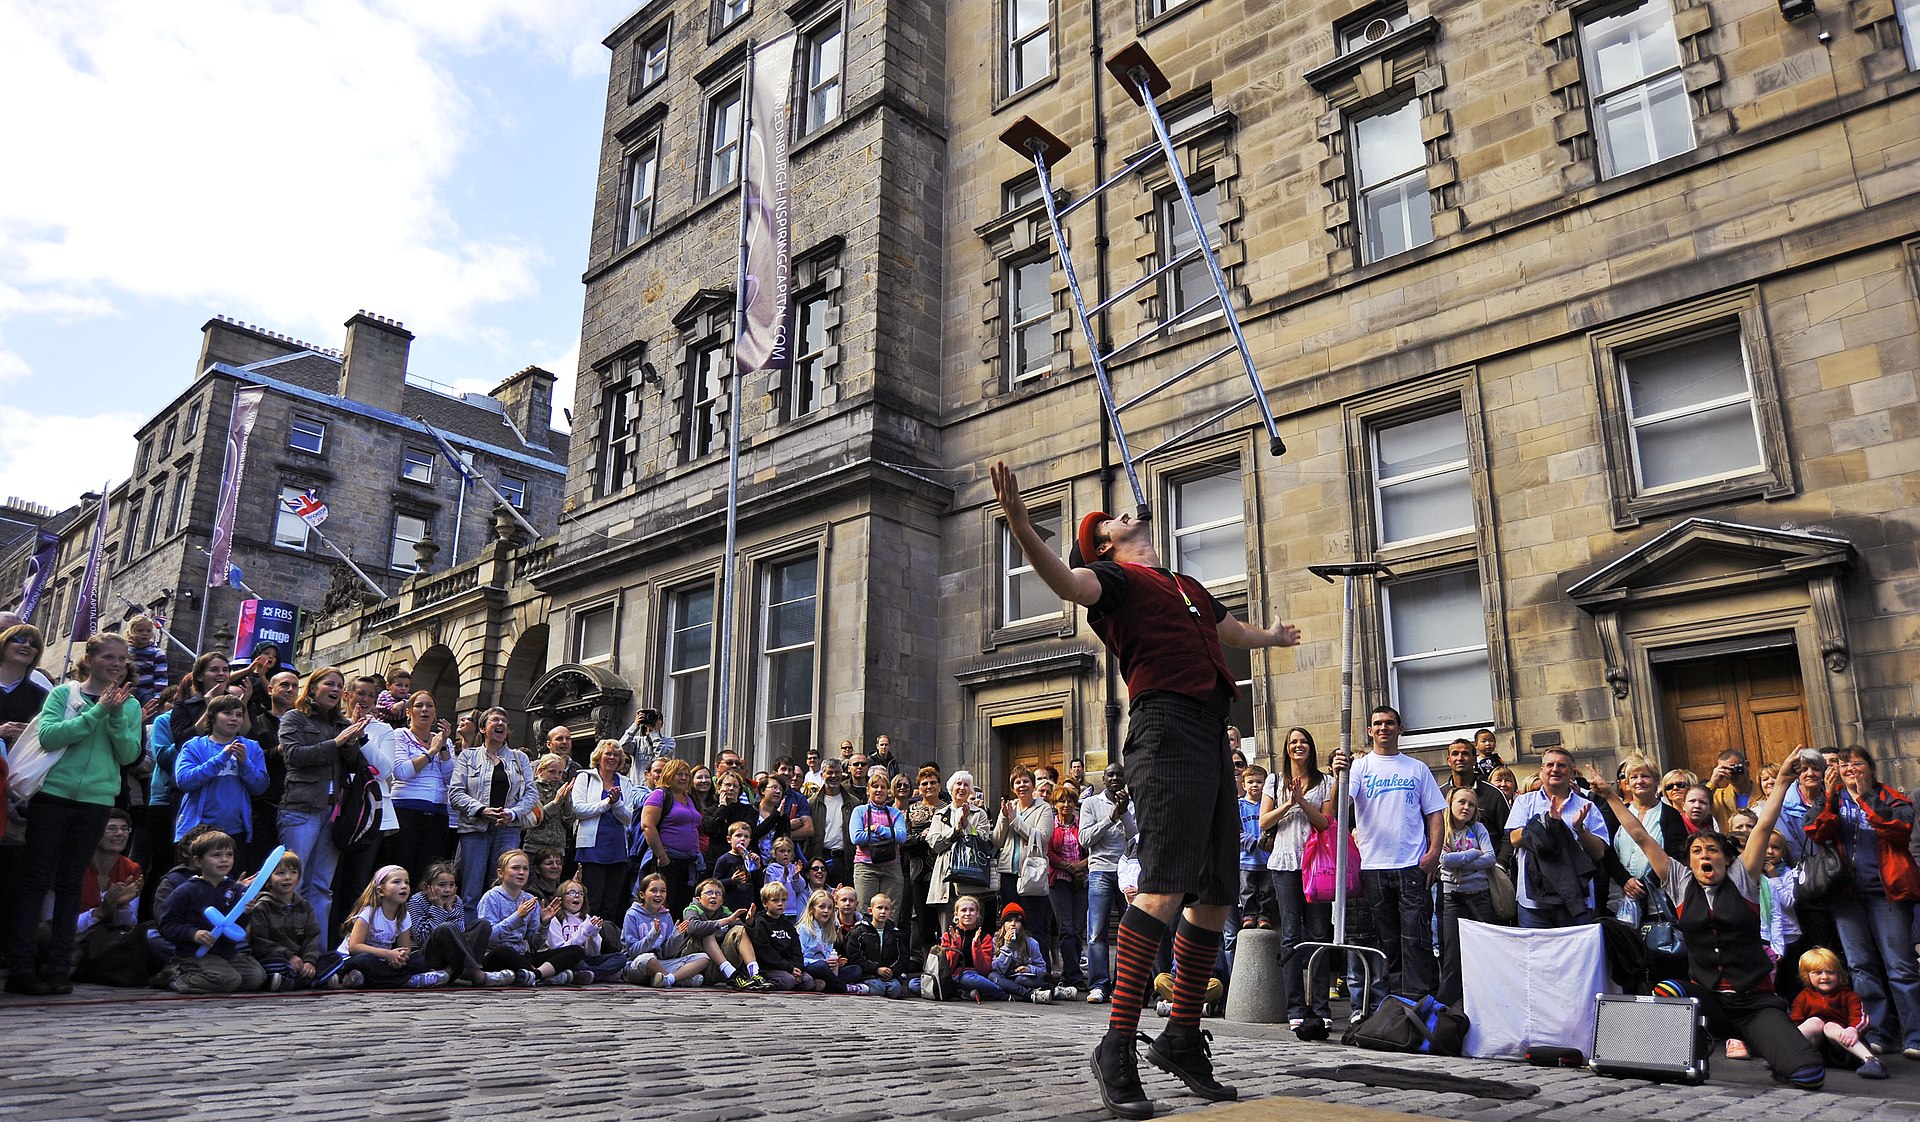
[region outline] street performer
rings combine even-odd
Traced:
[[[1010,532],[1036,573],[1061,597],[1088,608],[1088,623],[1119,660],[1131,703],[1124,758],[1138,828],[1139,891],[1119,924],[1108,1030],[1092,1054],[1092,1069],[1105,1109],[1117,1119],[1151,1119],[1155,1108],[1141,1087],[1135,1046],[1139,1016],[1158,950],[1178,913],[1185,909],[1173,941],[1175,986],[1168,1025],[1148,1049],[1148,1061],[1183,1081],[1191,1091],[1214,1102],[1238,1098],[1235,1089],[1214,1079],[1209,1040],[1198,1025],[1228,914],[1238,892],[1239,809],[1237,792],[1226,746],[1226,715],[1238,693],[1220,644],[1246,649],[1295,646],[1301,633],[1289,623],[1258,629],[1234,617],[1194,578],[1167,571],[1144,521],[1095,511],[1081,520],[1069,565],[1051,550],[1033,527],[1013,473],[1003,461],[994,463],[990,475]]]

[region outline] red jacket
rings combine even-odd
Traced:
[[[1806,988],[1796,995],[1788,1017],[1797,1025],[1811,1017],[1817,1017],[1826,1022],[1854,1028],[1864,1033],[1868,1026],[1861,999],[1852,989],[1843,988],[1830,995]]]
[[[975,931],[971,940],[956,926],[948,929],[942,937],[942,952],[954,977],[970,969],[984,975],[991,971],[994,954],[992,935],[982,927]]]
[[[1888,899],[1904,902],[1920,902],[1920,875],[1908,850],[1915,819],[1915,807],[1908,798],[1884,784],[1877,784],[1873,795],[1859,806],[1875,833],[1884,893]],[[1812,841],[1825,845],[1838,844],[1840,836],[1839,800],[1844,786],[1829,792],[1825,805],[1806,830]]]

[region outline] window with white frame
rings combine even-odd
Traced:
[[[1379,425],[1372,430],[1373,480],[1378,543],[1384,547],[1474,530],[1475,516],[1463,411],[1458,408],[1430,416]]]
[[[1640,350],[1624,350],[1616,354],[1626,408],[1636,490],[1642,494],[1752,474],[1764,466],[1752,381],[1737,324],[1723,324],[1711,329]]]
[[[630,79],[629,100],[635,100],[667,77],[670,53],[671,23],[664,23],[637,44]]]
[[[497,482],[497,489],[510,506],[522,511],[526,510],[526,481],[503,473]]]
[[[1433,241],[1431,202],[1426,173],[1427,156],[1421,133],[1421,102],[1414,96],[1401,104],[1356,120],[1352,129],[1356,218],[1360,226],[1364,262],[1377,261]]]
[[[615,610],[613,605],[607,604],[574,613],[573,621],[573,656],[575,661],[584,664],[610,661],[613,655],[615,634]]]
[[[1005,7],[1006,21],[1006,69],[1007,93],[1011,95],[1032,85],[1051,74],[1052,0],[1001,0]]]
[[[1390,696],[1410,731],[1473,728],[1493,724],[1493,705],[1486,623],[1477,568],[1469,567],[1397,579],[1382,584],[1382,603],[1385,616]]]
[[[1164,278],[1163,284],[1167,297],[1168,318],[1184,315],[1189,321],[1206,318],[1206,308],[1218,314],[1218,296],[1205,255],[1199,252],[1200,244],[1184,201],[1177,190],[1158,199],[1162,237],[1162,260],[1168,263],[1192,254]],[[1210,247],[1217,252],[1221,244],[1217,191],[1212,185],[1199,190],[1196,185],[1192,190],[1193,201],[1207,235]]]
[[[427,536],[427,521],[419,516],[398,511],[393,518],[389,567],[396,572],[412,573],[418,570],[417,558],[414,546]]]
[[[840,116],[842,101],[843,39],[841,23],[835,18],[807,32],[803,47],[805,97],[802,124],[802,134],[814,132]]]
[[[722,341],[713,341],[693,352],[689,359],[687,394],[687,420],[684,447],[684,460],[689,461],[702,457],[725,446],[725,434],[722,428],[725,416],[728,367],[730,363],[730,347]]]
[[[1063,599],[1041,579],[1004,522],[996,522],[996,534],[999,543],[1001,579],[999,613],[999,625],[1003,627],[1038,619],[1058,617],[1063,610]],[[1056,505],[1037,508],[1030,512],[1031,521],[1046,542],[1061,541],[1061,508]]]
[[[1899,24],[1902,32],[1909,68],[1913,70],[1920,70],[1920,0],[1898,0],[1896,6]]]
[[[600,459],[596,481],[597,493],[603,497],[623,490],[637,482],[638,459],[636,441],[640,412],[639,388],[641,359],[636,357],[620,363],[622,374],[602,390],[600,406]]]
[[[325,445],[326,425],[322,422],[296,416],[290,423],[289,448],[317,455],[322,453]]]
[[[1603,178],[1617,176],[1692,150],[1695,146],[1690,106],[1682,72],[1683,62],[1668,0],[1641,0],[1635,5],[1609,9],[1580,23],[1579,33]]]
[[[1005,292],[1003,318],[1008,330],[1005,352],[1009,383],[1014,384],[1048,373],[1053,357],[1051,318],[1053,310],[1051,257],[1042,253],[1002,265]]]
[[[621,200],[621,219],[619,227],[619,249],[635,244],[650,236],[653,229],[658,179],[659,136],[655,134],[646,139],[640,146],[628,152],[622,161]]]
[[[716,34],[729,28],[747,15],[751,9],[751,0],[713,0],[713,26]]]
[[[435,457],[433,453],[417,449],[408,448],[403,450],[403,457],[399,476],[406,481],[423,484],[433,483]]]
[[[1206,584],[1244,579],[1246,572],[1246,546],[1244,500],[1238,465],[1174,480],[1168,488],[1170,515],[1169,521],[1175,569]]]
[[[781,403],[782,420],[791,420],[811,413],[819,408],[822,372],[828,341],[827,319],[830,305],[824,293],[800,298],[798,302],[794,335],[796,349],[786,375],[786,390]]]
[[[164,475],[155,479],[153,483],[151,508],[142,543],[143,550],[152,550],[159,539],[165,508],[165,499],[167,492],[168,479]]]
[[[303,488],[292,485],[283,485],[279,490],[275,507],[274,544],[279,547],[304,551],[309,547],[310,526],[287,506],[288,501],[300,502],[306,492]]]
[[[667,730],[674,736],[681,756],[698,761],[707,757],[714,636],[714,587],[710,584],[675,590],[667,596],[666,679],[663,707]]]
[[[1029,173],[1003,185],[1002,192],[1002,214],[1011,213],[1040,200],[1042,193],[1037,174]]]
[[[138,533],[143,504],[138,500],[128,503],[126,529],[121,559],[123,565],[127,564],[137,555],[139,547]],[[57,615],[48,618],[58,618]]]
[[[168,521],[167,533],[170,535],[178,532],[186,521],[188,504],[191,494],[191,462],[182,465],[176,477],[174,498]]]
[[[759,711],[761,719],[760,742],[770,759],[785,754],[801,758],[813,741],[817,635],[818,555],[811,555],[770,563],[762,568],[761,590]]]
[[[705,116],[705,131],[706,139],[704,192],[710,194],[734,185],[738,180],[741,170],[741,152],[743,117],[743,89],[740,81],[736,78],[726,86],[711,93],[707,98]]]

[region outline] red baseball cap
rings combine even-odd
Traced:
[[[1074,565],[1083,566],[1091,564],[1097,558],[1099,542],[1097,536],[1097,527],[1103,522],[1111,519],[1111,515],[1103,511],[1093,511],[1084,516],[1079,525],[1075,543],[1076,556],[1071,559]]]

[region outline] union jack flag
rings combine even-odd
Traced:
[[[314,489],[310,488],[299,495],[283,497],[281,501],[284,506],[309,526],[317,529],[328,517],[328,508],[318,497]]]

